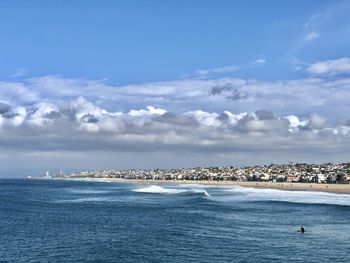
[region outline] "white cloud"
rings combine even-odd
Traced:
[[[262,58],[258,59],[253,62],[256,64],[265,64],[266,62],[266,60]]]
[[[19,82],[13,81],[15,82],[5,81],[0,81],[0,96],[1,100],[7,102],[30,103],[37,102],[41,101],[40,97],[40,93],[36,92],[35,90],[31,90],[28,85],[28,83]]]
[[[331,130],[332,134],[326,136],[347,136],[348,133],[344,126],[330,125],[325,118],[315,113],[311,114],[309,118],[300,121],[300,117],[294,115],[276,116],[271,112],[266,110],[260,110],[250,113],[234,113],[230,111],[216,112],[210,112],[199,110],[176,113],[171,113],[164,109],[148,106],[147,109],[131,110],[127,113],[119,112],[110,112],[80,97],[66,104],[58,105],[50,103],[40,103],[28,108],[18,108],[15,115],[6,117],[1,115],[2,139],[12,138],[14,148],[19,147],[19,141],[27,140],[31,147],[50,147],[58,140],[63,142],[59,147],[69,149],[70,144],[64,141],[76,140],[75,145],[78,149],[88,147],[92,143],[96,149],[107,147],[113,149],[121,144],[125,147],[130,149],[137,148],[139,143],[145,144],[174,145],[174,142],[182,142],[178,147],[197,147],[204,144],[215,146],[247,141],[246,147],[254,147],[251,141],[255,142],[256,135],[262,140],[267,140],[266,148],[273,138],[284,138],[284,140],[301,140],[306,133],[319,135],[313,139],[317,140],[324,137],[325,132]],[[31,136],[24,136],[20,134],[31,134]],[[36,143],[44,144],[40,146]]]
[[[323,117],[317,114],[313,113],[312,115],[311,113],[310,120],[310,124],[312,128],[316,129],[320,129],[325,128],[325,127],[327,120]]]
[[[220,121],[217,119],[219,115],[216,113],[209,113],[201,110],[198,110],[194,111],[187,112],[186,115],[194,117],[195,120],[201,125],[207,126],[210,127],[219,127],[220,125]]]
[[[31,105],[43,102],[55,104],[64,104],[68,101],[75,101],[77,97],[83,96],[89,101],[93,101],[94,105],[106,110],[110,113],[116,114],[121,111],[129,111],[133,109],[145,108],[150,104],[156,109],[165,109],[172,112],[191,111],[199,109],[211,112],[222,112],[228,109],[237,112],[252,112],[258,109],[267,109],[279,115],[295,115],[305,117],[314,112],[333,120],[335,115],[339,120],[347,117],[350,107],[347,101],[350,96],[350,78],[345,77],[328,79],[320,78],[313,78],[279,81],[265,81],[250,79],[228,78],[206,79],[188,79],[127,85],[123,86],[114,85],[103,81],[95,81],[75,79],[67,79],[55,76],[48,76],[40,78],[33,78],[19,82],[0,82],[0,97],[4,103],[10,104],[14,107],[26,105]],[[102,115],[100,111],[90,105],[89,114],[96,115]],[[82,118],[77,107],[76,112],[77,118]]]
[[[110,112],[95,105],[91,102],[87,101],[84,97],[80,97],[75,100],[71,101],[68,105],[69,105],[67,110],[67,106],[63,106],[62,111],[62,115],[69,119],[72,115],[76,122],[76,126],[78,130],[82,130],[95,133],[100,132],[111,132],[113,133],[120,132],[124,125],[120,118],[124,114],[120,112]]]
[[[135,117],[149,116],[156,115],[161,115],[167,112],[166,110],[159,108],[155,108],[152,106],[147,106],[147,108],[145,111],[144,109],[138,110],[130,110],[128,114],[129,115]]]
[[[19,108],[15,108],[13,112],[14,114],[14,116],[12,120],[11,119],[13,127],[14,126],[18,126],[22,124],[24,122],[27,115],[27,111],[25,107],[17,107]]]
[[[298,117],[294,115],[289,115],[284,117],[289,120],[290,124],[291,129],[292,128],[296,128],[301,125],[304,126],[305,126],[305,123],[300,121]]]
[[[43,103],[38,103],[35,107],[34,113],[28,116],[28,123],[32,125],[41,126],[49,125],[53,123],[53,119],[49,118],[48,115],[54,112],[58,113],[59,111],[58,107],[57,106],[50,103],[49,103],[41,102]]]
[[[84,98],[83,97],[79,97],[75,100],[70,102],[69,105],[71,111],[74,115],[75,119],[78,120],[82,119],[85,115],[89,114],[97,117],[101,117],[102,115],[102,109],[92,103],[88,101]]]
[[[216,74],[229,73],[237,71],[240,67],[232,65],[229,66],[221,67],[206,69],[197,70],[197,74],[203,76],[209,75],[212,74]]]
[[[153,117],[160,116],[166,113],[167,111],[163,109],[159,108],[156,108],[152,106],[147,106],[146,109],[141,109],[137,110],[133,109],[128,112],[126,116],[129,122],[129,124],[131,123],[136,126],[141,127],[146,123],[150,121]]]
[[[319,75],[330,75],[345,74],[349,74],[350,72],[350,58],[345,57],[343,58],[334,60],[330,60],[318,62],[311,65],[307,68],[307,71],[312,74]]]
[[[305,36],[304,40],[306,41],[310,41],[316,39],[320,37],[320,33],[313,31],[309,33]]]

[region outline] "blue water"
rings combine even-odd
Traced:
[[[275,190],[263,190],[235,187],[212,187],[197,185],[164,185],[60,181],[38,180],[4,180],[0,181],[0,262],[318,262],[350,262],[350,196],[315,192],[291,192]],[[295,232],[302,224],[307,232],[303,234]]]

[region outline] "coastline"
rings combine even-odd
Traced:
[[[294,191],[319,191],[324,192],[335,193],[350,194],[350,184],[326,184],[304,183],[275,182],[252,182],[230,181],[213,181],[191,180],[149,180],[131,179],[109,178],[66,178],[58,177],[56,178],[51,178],[49,179],[58,180],[85,181],[102,182],[136,183],[149,184],[195,184],[217,186],[236,186],[256,188],[265,189],[272,189]],[[37,178],[40,179],[47,179],[45,178]]]

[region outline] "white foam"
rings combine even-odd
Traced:
[[[108,193],[108,191],[99,190],[89,189],[69,189],[68,191],[72,193],[79,194],[101,194]]]
[[[204,189],[195,188],[191,189],[187,188],[186,189],[180,188],[167,188],[155,185],[153,185],[151,186],[142,188],[134,189],[133,190],[134,192],[147,193],[167,194],[183,194],[188,193],[203,194],[206,196],[210,196],[206,190]]]
[[[200,193],[203,194],[208,197],[212,197],[211,196],[205,189],[192,189],[188,192],[196,193]]]
[[[272,189],[263,189],[244,187],[234,187],[230,189],[225,189],[224,192],[229,195],[220,196],[216,199],[219,201],[276,201],[297,203],[316,204],[320,204],[343,205],[350,206],[350,195],[313,191],[291,191]]]
[[[178,187],[187,188],[202,188],[200,189],[205,188],[214,188],[218,187],[214,185],[198,184],[194,184],[191,183],[187,184],[178,184]],[[223,186],[218,186],[221,187]]]
[[[54,201],[54,203],[77,203],[94,202],[108,202],[117,201],[117,199],[116,198],[108,197],[87,197],[87,198],[69,199],[63,199]]]
[[[170,194],[176,194],[184,192],[184,190],[178,189],[167,189],[156,185],[152,185],[152,186],[141,188],[136,189],[132,190],[135,192],[148,193],[153,193]]]

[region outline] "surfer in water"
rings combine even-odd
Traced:
[[[304,227],[301,226],[299,230],[296,232],[304,233],[305,231]]]

